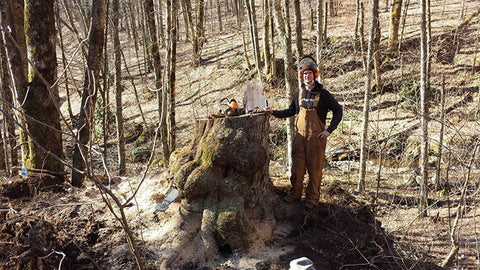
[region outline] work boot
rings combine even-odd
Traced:
[[[295,201],[299,201],[301,199],[299,198],[295,198],[292,196],[290,195],[292,194],[288,194],[283,198],[285,202],[290,203]]]

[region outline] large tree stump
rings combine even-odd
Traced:
[[[232,117],[197,120],[191,144],[173,154],[171,158],[169,176],[179,190],[182,198],[180,211],[182,229],[173,233],[175,238],[182,239],[176,244],[180,247],[167,261],[167,268],[185,262],[204,262],[214,259],[218,259],[220,255],[243,251],[264,246],[271,240],[276,224],[274,204],[281,199],[275,192],[269,177],[269,165],[268,142],[269,125],[268,116],[261,114],[247,115]],[[198,258],[191,258],[192,249]]]

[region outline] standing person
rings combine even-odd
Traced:
[[[343,114],[343,110],[341,106],[329,91],[325,90],[321,84],[314,79],[320,75],[314,59],[309,56],[305,56],[300,61],[298,67],[300,79],[303,79],[300,89],[294,94],[293,100],[288,109],[282,110],[272,110],[270,107],[265,109],[266,112],[278,118],[285,118],[297,115],[295,121],[297,133],[293,141],[292,150],[292,164],[290,182],[291,180],[292,189],[288,195],[283,199],[288,202],[292,202],[301,199],[303,188],[303,182],[306,171],[308,171],[309,179],[308,185],[306,189],[306,208],[312,208],[318,204],[320,196],[320,188],[325,159],[326,142],[331,133],[336,129],[342,118]],[[329,110],[333,112],[333,116],[327,129],[326,127],[326,117]]]

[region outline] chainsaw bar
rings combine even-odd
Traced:
[[[168,209],[169,205],[179,196],[179,193],[177,189],[174,188],[169,191],[169,192],[162,202],[156,204],[154,212],[155,215],[158,212],[163,212]]]

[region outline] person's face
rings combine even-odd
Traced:
[[[314,72],[310,70],[305,70],[303,73],[304,82],[308,84],[309,83],[313,82],[314,78]]]

